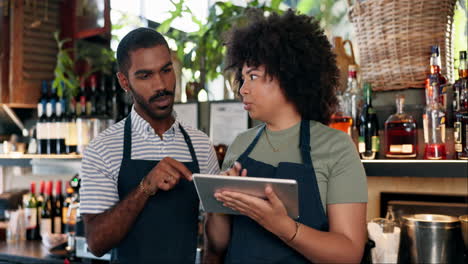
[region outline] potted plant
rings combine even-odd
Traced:
[[[208,17],[206,23],[202,23],[200,19],[196,18],[191,11],[186,5],[184,0],[181,0],[177,3],[171,1],[176,10],[170,12],[171,16],[166,20],[161,23],[157,30],[161,33],[175,41],[177,45],[177,55],[182,63],[182,67],[189,70],[192,76],[189,86],[197,90],[193,94],[197,94],[200,89],[203,89],[206,82],[214,79],[221,75],[224,67],[223,60],[226,49],[223,42],[224,36],[233,26],[246,23],[247,14],[251,8],[255,8],[270,12],[282,12],[279,7],[283,0],[272,0],[269,5],[265,3],[261,5],[258,0],[251,1],[244,7],[235,5],[229,2],[215,2],[209,9]],[[184,13],[190,15],[192,19],[199,27],[199,31],[188,33],[179,31],[170,28],[171,24],[177,17],[181,17]],[[186,47],[189,47],[189,51],[185,53]]]

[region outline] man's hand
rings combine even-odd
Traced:
[[[158,163],[147,175],[143,181],[143,185],[145,189],[151,192],[156,192],[160,189],[166,191],[170,190],[177,185],[181,178],[184,178],[189,181],[192,181],[192,172],[182,163],[170,157],[166,157]]]

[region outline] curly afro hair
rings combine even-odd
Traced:
[[[251,10],[250,15],[250,23],[246,26],[233,29],[230,33],[227,42],[226,71],[235,71],[235,81],[238,87],[242,87],[241,70],[244,64],[256,67],[263,65],[268,76],[277,78],[287,99],[295,105],[302,118],[306,120],[314,120],[327,125],[337,104],[335,89],[338,83],[339,71],[336,65],[335,56],[331,50],[331,45],[316,20],[309,16],[297,14],[290,9],[282,15],[273,13],[266,17],[261,10]]]

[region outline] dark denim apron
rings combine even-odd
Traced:
[[[302,159],[302,164],[298,163],[280,162],[277,167],[249,158],[248,156],[254,148],[266,126],[262,127],[255,138],[238,160],[247,171],[248,176],[284,179],[294,179],[298,182],[299,200],[299,211],[300,217],[296,220],[307,226],[323,231],[328,231],[328,220],[322,205],[315,172],[312,163],[310,152],[310,126],[308,120],[302,120],[300,128],[300,147]],[[268,231],[251,219],[246,216],[237,215],[232,217],[231,237],[226,257],[226,263],[310,263],[303,256],[287,245],[276,236]]]
[[[156,195],[149,198],[145,206],[127,235],[117,248],[117,261],[121,263],[195,263],[197,243],[197,233],[199,209],[199,200],[193,183],[182,178],[173,190],[167,191],[158,191]],[[124,151],[118,179],[118,187],[119,197],[122,201],[128,194],[138,187],[140,182],[160,161],[132,160],[131,155],[132,144],[131,139],[131,121],[130,114],[125,122],[124,135]],[[191,140],[183,127],[179,126],[187,144],[193,161],[182,163],[193,173],[199,173],[199,166]]]

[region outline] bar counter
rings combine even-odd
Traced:
[[[56,257],[52,256],[47,248],[39,241],[22,241],[12,242],[8,243],[3,240],[0,244],[0,263],[5,263],[2,261],[6,261],[8,263],[40,263],[61,264],[65,263],[64,258]]]

